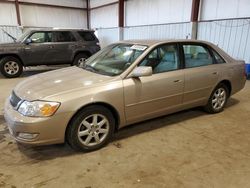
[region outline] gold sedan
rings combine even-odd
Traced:
[[[96,150],[107,144],[115,131],[125,126],[148,119],[190,108],[201,106],[209,113],[217,113],[222,111],[229,97],[242,89],[246,81],[246,76],[244,68],[244,61],[235,60],[216,46],[208,42],[191,40],[170,40],[166,41],[124,41],[110,45],[103,49],[87,60],[83,67],[71,67],[32,76],[17,85],[6,102],[4,113],[11,134],[19,143],[38,145],[60,143],[67,141],[74,149],[86,151]]]

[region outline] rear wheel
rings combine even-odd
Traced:
[[[222,112],[226,104],[227,100],[229,96],[229,91],[226,85],[225,85],[221,83],[215,88],[211,95],[207,104],[204,108],[208,113],[217,113]]]
[[[81,54],[76,55],[73,62],[73,65],[80,67],[82,67],[84,64],[87,58],[88,60],[89,56],[88,55],[84,53],[79,53]]]
[[[13,78],[18,77],[22,74],[23,70],[23,67],[19,59],[16,58],[11,56],[7,56],[7,57],[2,58],[0,62],[0,70],[3,75],[8,78]]]
[[[115,125],[115,121],[113,115],[108,109],[101,106],[90,106],[85,108],[81,111],[72,119],[66,132],[66,137],[67,141],[73,149],[83,151],[91,151],[96,150],[106,145],[112,137],[114,130]]]

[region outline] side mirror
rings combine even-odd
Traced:
[[[141,66],[137,67],[133,70],[131,76],[129,77],[138,77],[151,76],[152,74],[152,67],[148,66]]]
[[[25,40],[25,44],[28,45],[31,43],[32,43],[32,39],[28,38]]]

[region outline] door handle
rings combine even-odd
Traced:
[[[219,72],[214,72],[211,74],[217,75],[218,73]]]
[[[50,44],[49,49],[53,49],[55,47],[51,45]]]
[[[175,83],[181,82],[181,80],[174,80]]]

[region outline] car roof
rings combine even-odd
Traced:
[[[119,43],[125,43],[132,44],[145,45],[149,47],[157,46],[158,45],[168,43],[174,42],[176,43],[181,42],[186,43],[184,42],[188,43],[190,42],[191,43],[204,44],[209,46],[216,50],[221,55],[225,58],[232,60],[235,60],[223,50],[216,45],[210,42],[201,40],[187,39],[166,39],[164,40],[127,40],[117,42]]]
[[[30,31],[83,31],[90,32],[94,32],[94,30],[82,29],[78,29],[74,28],[70,29],[72,28],[32,28],[34,29],[30,29]]]
[[[165,43],[178,42],[187,42],[198,43],[207,44],[211,45],[211,43],[206,41],[199,40],[187,39],[166,39],[164,40],[127,40],[119,41],[119,43],[128,43],[137,44],[149,46],[153,46],[159,44]]]

